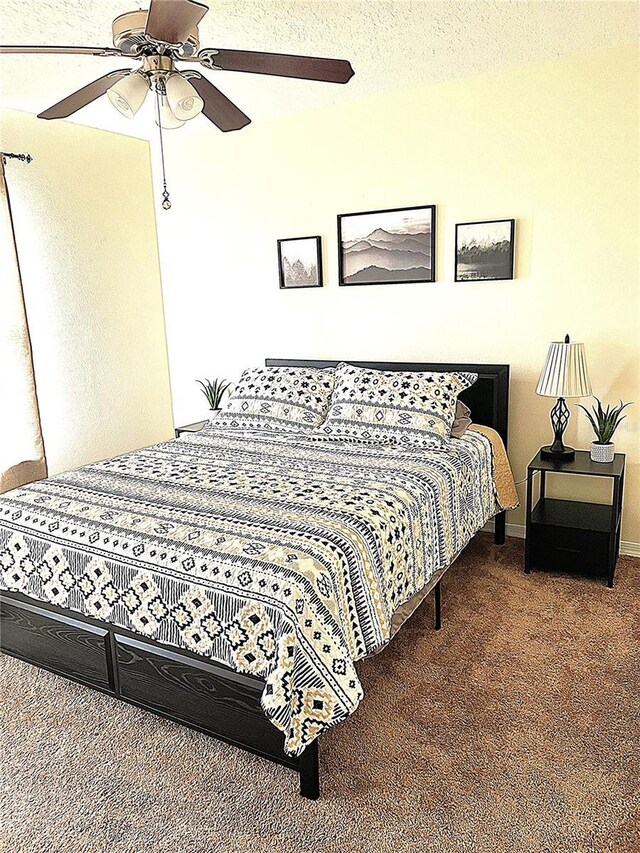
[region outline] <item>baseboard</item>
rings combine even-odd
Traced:
[[[627,556],[640,557],[640,543],[622,540],[620,541],[620,554]],[[520,524],[516,524],[506,523],[506,535],[523,539],[525,538],[525,526]],[[486,532],[493,532],[494,526],[493,521],[489,521],[483,529]]]

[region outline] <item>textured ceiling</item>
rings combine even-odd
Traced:
[[[201,46],[304,53],[350,59],[357,74],[346,86],[225,72],[205,73],[256,122],[301,109],[311,109],[376,93],[457,78],[637,40],[640,10],[637,2],[562,0],[477,0],[434,2],[427,0],[337,0],[209,0],[210,10],[200,26]],[[1,0],[0,41],[5,44],[111,45],[111,21],[119,13],[146,6],[133,0]],[[96,57],[48,56],[1,56],[0,61],[0,105],[36,113],[111,69],[132,66],[129,61]],[[149,114],[130,121],[120,116],[103,98],[76,114],[74,121],[132,135],[148,136],[153,126]],[[206,120],[200,118],[188,123],[181,133],[211,132]]]

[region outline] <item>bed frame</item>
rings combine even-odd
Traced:
[[[223,665],[182,649],[173,649],[111,624],[13,592],[0,593],[0,647],[5,653],[217,738],[283,765],[299,773],[301,796],[316,800],[320,794],[317,738],[298,758],[289,757],[283,750],[283,736],[266,718],[259,704],[265,681],[253,676],[238,673]],[[478,373],[478,381],[459,395],[470,406],[475,422],[494,428],[507,444],[509,365],[372,362],[349,362],[357,366],[396,371],[469,371]],[[339,361],[266,359],[266,366],[332,367]],[[436,628],[440,628],[440,583],[444,570],[432,578],[426,592],[434,591]],[[496,516],[494,542],[504,544],[506,516],[503,512]]]

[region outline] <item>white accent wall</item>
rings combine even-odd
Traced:
[[[6,168],[16,232],[31,339],[44,442],[50,475],[172,437],[171,403],[148,142],[60,121],[44,121],[18,111],[1,111],[0,149],[31,154],[34,159],[30,165],[10,161]],[[3,422],[12,416],[0,403],[0,442]]]

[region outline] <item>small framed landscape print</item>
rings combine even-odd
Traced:
[[[435,205],[338,215],[339,281],[340,286],[405,283],[435,282]]]
[[[315,287],[322,287],[322,273],[321,240],[320,236],[309,236],[311,237],[290,238],[278,240],[279,285],[281,289],[297,289]]]
[[[514,269],[514,243],[515,219],[461,223],[456,225],[455,270],[455,281],[488,281],[513,279]]]

